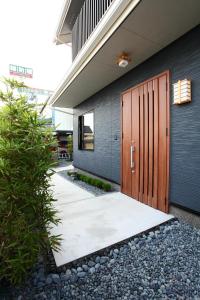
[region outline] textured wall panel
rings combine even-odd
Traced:
[[[171,126],[170,130],[171,134],[170,155],[170,201],[175,203],[200,212],[200,25],[137,67],[78,106],[74,111],[75,115],[74,120],[74,160],[75,166],[89,171],[119,183],[120,181],[120,96],[123,91],[143,81],[168,69],[171,73],[170,83],[171,87],[171,103],[170,107],[171,117]],[[78,151],[78,115],[93,109],[95,112],[95,152]],[[178,80],[187,78],[192,80],[192,103],[177,106],[172,104],[172,84]]]

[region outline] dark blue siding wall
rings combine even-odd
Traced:
[[[75,166],[86,170],[119,183],[120,181],[120,96],[123,91],[147,79],[160,73],[165,70],[169,69],[171,74],[170,85],[180,79],[188,78],[192,80],[192,103],[177,106],[172,104],[172,89],[171,92],[171,108],[170,106],[171,118],[170,167],[170,201],[194,210],[200,212],[200,25],[158,53],[104,89],[85,101],[75,108],[74,127],[74,162]],[[93,109],[95,113],[95,152],[78,151],[78,115],[82,114]]]
[[[96,174],[114,181],[119,182],[120,178],[119,176],[120,170],[120,117],[119,94],[111,89],[105,90],[105,88],[102,92],[98,93],[95,97],[90,99],[80,106],[74,110],[75,115],[74,120],[74,165],[78,167]],[[86,112],[94,109],[95,135],[95,147],[94,151],[88,151],[78,150],[78,116]]]

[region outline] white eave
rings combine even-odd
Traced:
[[[63,80],[51,97],[49,103],[54,106],[65,107],[74,107],[100,90],[132,69],[147,59],[196,26],[200,23],[200,1],[198,0],[137,0],[115,0],[97,26],[75,59]],[[123,51],[129,52],[132,60],[128,67],[124,69],[120,68],[116,65],[116,57]]]
[[[141,0],[115,0],[107,12],[97,26],[94,31],[81,50],[66,74],[63,80],[56,90],[53,94],[49,101],[49,103],[53,105],[57,100],[62,93],[70,84],[73,80],[81,71],[109,38],[125,19],[128,15],[137,5]],[[63,12],[63,17],[67,14]],[[66,2],[71,2],[71,0],[67,0]],[[62,26],[60,24],[60,29]]]
[[[63,28],[65,20],[66,20],[66,16],[70,6],[71,2],[71,0],[65,0],[63,4],[62,12],[61,13],[57,27],[55,36],[55,40],[56,44],[61,44],[65,42],[63,40],[62,42],[61,32]]]
[[[64,44],[71,43],[72,35],[72,29],[77,17],[84,2],[84,0],[64,0],[64,4],[63,5],[62,10],[57,27],[54,40],[57,45],[60,44]]]

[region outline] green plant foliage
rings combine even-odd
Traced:
[[[110,192],[112,188],[111,184],[105,182],[99,179],[90,177],[86,175],[80,173],[76,173],[77,179],[82,181],[93,186],[95,186],[108,192],[109,190]],[[70,172],[68,172],[68,175],[71,176]]]
[[[94,186],[98,187],[98,184],[99,180],[98,179],[94,179],[93,182]]]
[[[51,129],[48,128],[44,120],[40,119],[33,105],[27,102],[26,97],[17,94],[15,90],[20,87],[24,87],[24,84],[10,79],[3,79],[6,86],[6,91],[0,91],[0,99],[3,103],[0,109],[0,280],[4,278],[12,283],[16,284],[20,283],[37,260],[39,255],[47,252],[50,246],[57,251],[59,250],[60,240],[60,236],[54,236],[50,234],[50,228],[51,224],[58,224],[59,220],[56,216],[56,211],[53,207],[53,199],[49,180],[53,173],[51,170],[52,162],[52,155],[50,150],[55,144]]]
[[[67,151],[70,156],[71,158],[73,154],[73,136],[71,135],[70,134],[67,138]]]
[[[109,191],[111,191],[111,185],[108,183],[104,183],[103,185],[103,189],[108,192]]]
[[[88,177],[88,180],[87,181],[90,186],[92,183],[92,178]]]
[[[94,186],[95,186],[95,179],[94,178],[90,178],[90,184]]]
[[[98,188],[103,189],[104,183],[103,182],[99,180],[97,184],[97,186]]]

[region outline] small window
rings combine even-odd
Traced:
[[[94,112],[90,112],[78,117],[79,118],[79,149],[82,150],[94,150]]]

